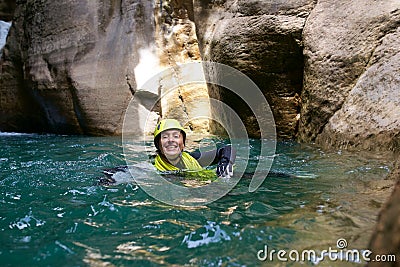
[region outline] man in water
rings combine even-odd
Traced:
[[[157,155],[155,159],[155,167],[160,171],[196,170],[200,170],[205,166],[217,164],[216,172],[218,177],[230,178],[233,174],[233,164],[236,156],[235,151],[230,145],[228,145],[213,151],[203,152],[198,152],[200,151],[189,153],[184,151],[186,138],[186,133],[184,129],[176,119],[164,119],[158,123],[154,132],[154,144],[157,150]]]
[[[184,151],[186,138],[186,133],[184,129],[178,121],[174,119],[164,119],[158,123],[154,132],[154,144],[157,150],[157,154],[155,158],[154,166],[158,171],[163,172],[186,170],[192,171],[201,170],[207,166],[217,164],[216,173],[218,177],[230,178],[233,174],[233,166],[236,156],[236,152],[230,145],[224,146],[216,150],[204,152],[197,151],[189,153]],[[103,173],[107,176],[104,178],[99,178],[98,184],[103,185],[109,185],[115,183],[116,181],[113,177],[116,172],[128,173],[128,166],[121,166],[104,170]]]

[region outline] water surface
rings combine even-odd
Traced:
[[[390,163],[378,155],[363,155],[338,151],[325,152],[313,146],[287,142],[279,142],[275,159],[270,175],[255,193],[248,193],[249,179],[243,178],[229,194],[205,207],[189,208],[168,206],[147,195],[131,178],[109,187],[95,185],[102,169],[125,164],[120,138],[9,134],[1,133],[0,138],[0,261],[3,266],[245,266],[273,265],[284,266],[289,263],[261,261],[257,260],[257,252],[267,246],[272,249],[325,249],[336,246],[338,238],[346,238],[349,248],[366,249],[379,207],[388,195],[386,191],[379,192],[391,167]],[[137,162],[143,161],[147,157],[144,146],[139,142],[131,144],[137,147]],[[257,141],[251,140],[252,152],[249,170],[257,163]],[[337,265],[325,262],[320,264]]]

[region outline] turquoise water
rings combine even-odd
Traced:
[[[83,137],[73,136],[0,134],[0,261],[2,266],[231,266],[287,265],[276,261],[259,261],[256,253],[267,245],[272,249],[298,249],[313,248],[321,250],[336,246],[338,238],[345,238],[351,248],[366,249],[379,207],[387,195],[376,196],[371,200],[368,190],[370,183],[383,180],[390,170],[391,164],[378,155],[351,154],[339,151],[325,152],[313,146],[297,144],[293,142],[279,142],[272,171],[259,189],[253,193],[248,192],[249,179],[243,178],[229,194],[205,207],[189,208],[169,206],[158,201],[148,195],[130,179],[108,187],[95,185],[102,169],[125,164],[120,137]],[[252,152],[250,166],[257,162],[257,140],[251,140]],[[144,146],[137,142],[137,162],[146,158]]]

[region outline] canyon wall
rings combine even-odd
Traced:
[[[313,0],[279,1],[235,1],[231,0],[221,1],[199,1],[195,1],[195,19],[198,37],[203,59],[207,61],[214,61],[228,65],[242,72],[255,82],[268,101],[274,115],[278,137],[285,139],[293,139],[296,135],[300,110],[300,96],[303,85],[303,74],[302,33],[307,18],[315,4]],[[259,137],[259,130],[253,114],[236,95],[229,91],[214,85],[209,85],[209,91],[210,97],[218,99],[234,108],[241,117],[251,137]],[[218,126],[214,126],[213,130],[218,132]]]
[[[226,0],[210,1],[194,1],[195,19],[200,47],[204,60],[216,61],[234,67],[249,76],[258,86],[268,100],[274,115],[278,137],[285,139],[295,138],[302,142],[314,142],[326,148],[377,150],[395,150],[399,148],[400,119],[399,90],[400,85],[399,50],[400,2],[395,0],[383,1],[350,0],[288,1],[232,1]],[[209,91],[210,97],[219,99],[235,108],[241,116],[251,136],[257,137],[259,132],[254,116],[237,97],[228,90],[211,84]],[[214,131],[219,131],[216,125]]]
[[[302,142],[315,142],[327,148],[379,150],[395,150],[399,148],[400,117],[399,104],[399,43],[400,3],[396,0],[369,1],[365,0],[278,0],[234,0],[88,1],[81,2],[24,0],[17,3],[12,26],[2,58],[0,82],[0,131],[28,131],[94,134],[120,134],[126,108],[133,97],[142,98],[131,121],[132,131],[143,132],[147,130],[137,126],[144,118],[134,119],[151,111],[153,124],[160,116],[175,117],[185,122],[196,116],[196,110],[208,110],[209,104],[208,97],[216,98],[232,107],[241,117],[251,137],[258,137],[260,130],[253,114],[240,98],[228,90],[212,84],[207,89],[205,85],[182,86],[178,64],[203,60],[219,62],[235,68],[251,78],[269,102],[275,120],[277,135],[280,139],[296,139]],[[174,91],[166,87],[166,76],[153,88],[142,88],[144,82],[166,68],[172,69],[176,85]],[[209,126],[206,119],[196,124],[188,124],[192,130],[207,132]],[[221,127],[212,122],[210,132],[221,133]],[[144,103],[153,103],[162,95],[161,102],[150,106]]]
[[[63,1],[19,1],[3,57],[0,93],[1,97],[0,108],[0,124],[4,130],[50,132],[76,134],[92,134],[97,135],[118,133],[125,109],[132,95],[131,87],[135,87],[134,68],[138,63],[137,47],[149,43],[154,43],[154,39],[144,30],[152,24],[137,14],[154,12],[152,6],[141,6],[132,2],[109,1],[101,3],[94,1],[81,1],[77,2]],[[138,35],[134,27],[139,27],[142,34]]]
[[[160,64],[163,68],[167,68],[172,71],[170,77],[164,77],[163,81],[160,81],[161,95],[161,116],[168,118],[175,118],[179,120],[190,133],[192,131],[199,134],[205,134],[209,133],[209,126],[210,106],[207,85],[203,77],[201,82],[194,81],[193,77],[203,76],[204,71],[199,67],[200,73],[194,74],[184,68],[185,64],[189,63],[201,62],[201,57],[196,32],[196,27],[193,18],[193,4],[191,0],[164,0],[157,1],[155,21],[156,29],[156,39]],[[172,81],[172,85],[166,85]]]
[[[129,0],[123,1],[47,1],[25,0],[17,3],[12,25],[2,59],[0,82],[0,131],[47,132],[74,134],[105,135],[121,134],[126,109],[133,96],[140,99],[135,112],[129,114],[129,130],[136,134],[154,130],[154,124],[160,115],[174,116],[183,110],[188,114],[200,104],[208,108],[207,102],[208,98],[206,84],[191,89],[200,97],[195,104],[188,104],[191,93],[181,89],[178,94],[167,96],[170,106],[160,106],[157,100],[162,94],[161,83],[153,88],[141,88],[146,81],[164,69],[176,64],[200,59],[193,23],[179,8],[172,8],[166,0],[162,6],[150,1]],[[201,121],[196,125],[191,125],[195,129],[208,131],[208,121]]]

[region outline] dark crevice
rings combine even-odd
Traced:
[[[129,89],[133,97],[135,95],[136,91],[134,87],[132,85],[130,81],[130,79],[129,75],[126,75],[126,81]]]
[[[6,21],[9,22],[13,20],[14,14],[16,7],[16,1],[14,0],[2,0],[4,1],[0,1],[0,20]]]
[[[77,122],[78,122],[79,130],[81,133],[85,133],[87,130],[87,126],[86,121],[83,110],[82,110],[79,98],[77,94],[77,90],[73,83],[73,82],[69,75],[66,75],[67,82],[68,86],[71,96],[72,100],[73,108]]]
[[[181,94],[180,89],[178,92],[179,96],[178,96],[182,104],[182,108],[184,113],[188,118],[190,117],[188,113],[187,108],[185,104],[185,101],[182,95]],[[192,130],[193,132],[193,127],[190,122],[189,124],[188,122],[188,125],[191,131]]]

